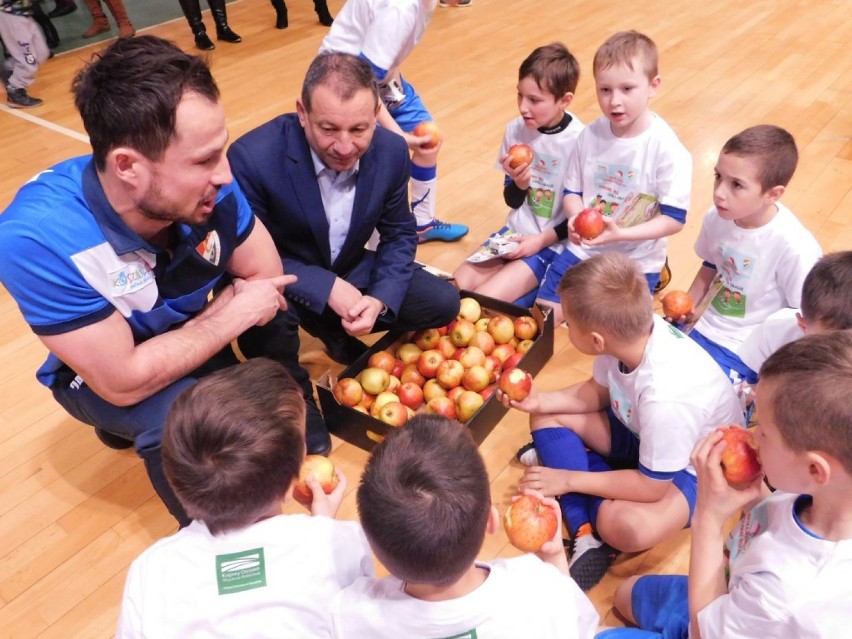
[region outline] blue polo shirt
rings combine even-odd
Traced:
[[[163,333],[195,316],[205,305],[210,292],[222,276],[235,249],[250,235],[255,221],[251,209],[235,182],[220,189],[212,215],[205,224],[197,226],[175,224],[172,252],[150,245],[122,222],[109,203],[101,187],[90,155],[59,163],[24,185],[0,218],[0,281],[13,296],[29,326],[38,335],[58,335],[98,322],[118,311],[127,321],[137,343]],[[46,385],[50,387],[63,363],[51,353],[36,375]]]

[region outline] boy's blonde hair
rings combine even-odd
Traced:
[[[649,335],[653,322],[653,307],[647,281],[633,260],[620,253],[604,253],[590,258],[569,268],[559,284],[558,291],[565,312],[586,330],[600,332],[619,340],[630,341]]]
[[[611,36],[598,48],[593,61],[593,70],[594,74],[618,64],[624,64],[633,71],[633,60],[637,57],[648,80],[652,81],[658,74],[658,51],[655,43],[651,38],[634,30],[615,33]]]
[[[825,332],[807,336],[783,346],[765,361],[760,371],[761,386],[770,379],[774,385],[772,412],[776,426],[787,445],[796,452],[823,451],[838,459],[848,474],[852,475],[852,402],[848,399],[852,388],[852,330]]]

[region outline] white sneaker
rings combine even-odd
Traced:
[[[569,573],[583,592],[587,591],[599,583],[616,557],[618,553],[615,549],[599,540],[593,534],[587,534],[573,540],[573,551],[569,563]]]
[[[535,448],[534,442],[530,441],[517,450],[515,457],[520,464],[527,467],[538,466],[541,465],[539,457]]]

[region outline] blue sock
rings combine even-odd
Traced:
[[[603,456],[593,451],[588,451],[588,456],[589,470],[592,472],[605,472],[613,469]],[[604,499],[598,496],[588,496],[588,507],[589,519],[596,531],[596,522],[599,509]]]
[[[542,464],[547,467],[561,469],[583,471],[589,471],[589,458],[585,445],[576,433],[567,428],[557,427],[534,430],[532,434],[536,449]],[[574,537],[581,525],[592,522],[589,512],[589,495],[577,493],[569,493],[558,498],[564,519],[572,537]]]

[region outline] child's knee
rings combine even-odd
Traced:
[[[639,552],[645,550],[653,545],[634,519],[626,515],[620,507],[618,502],[613,500],[605,500],[600,506],[594,526],[601,538],[609,545],[623,552]]]
[[[615,593],[613,605],[620,615],[631,622],[636,623],[632,608],[632,597],[633,589],[640,576],[635,575],[630,577],[619,585]]]

